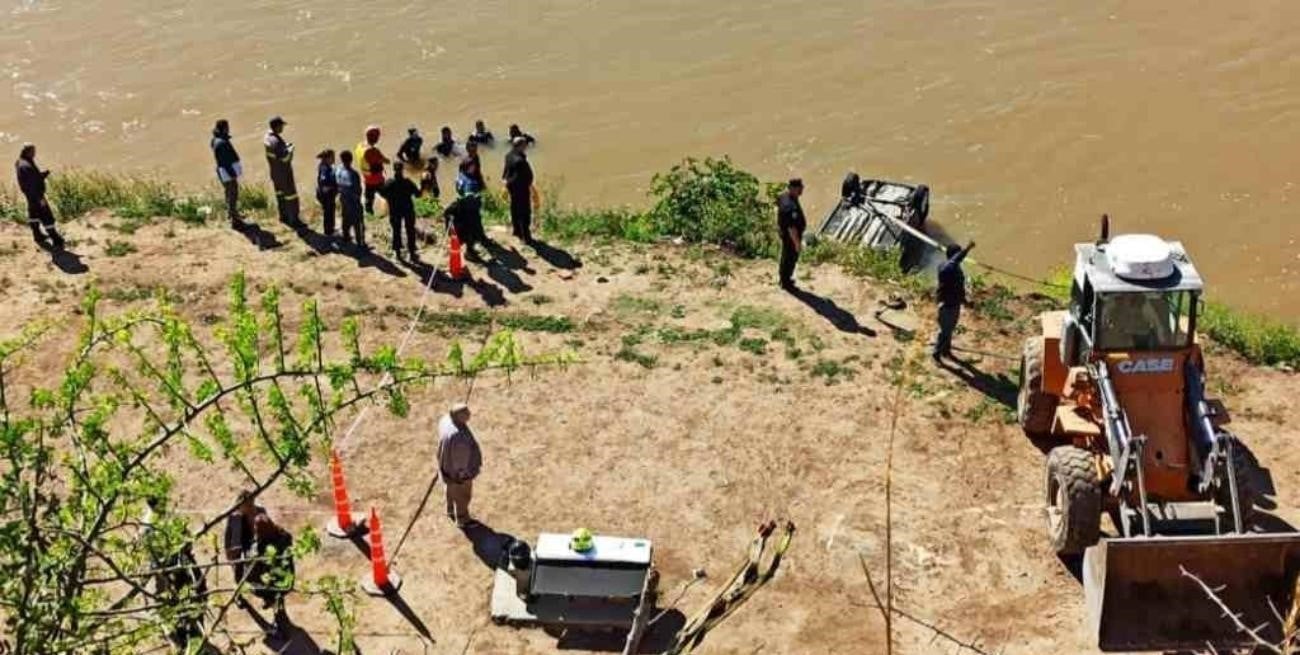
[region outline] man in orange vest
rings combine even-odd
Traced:
[[[361,165],[364,187],[364,204],[367,214],[374,215],[374,199],[379,192],[385,181],[384,168],[390,161],[377,146],[381,135],[380,127],[372,125],[366,129],[364,142],[357,146],[357,155]]]

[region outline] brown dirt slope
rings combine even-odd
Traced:
[[[804,299],[777,290],[771,265],[682,247],[585,244],[564,245],[583,265],[569,274],[562,253],[507,252],[494,267],[473,266],[477,282],[458,291],[439,287],[427,310],[435,317],[474,309],[569,317],[576,327],[569,333],[520,332],[530,352],[573,349],[584,363],[536,375],[479,379],[471,399],[486,461],[473,504],[476,515],[493,530],[531,540],[540,532],[577,528],[653,538],[668,597],[699,567],[712,576],[686,593],[679,607],[691,615],[735,564],[759,521],[789,517],[800,529],[777,580],[709,637],[704,653],[881,653],[884,629],[857,561],[862,552],[878,580],[884,575],[885,461],[896,391],[900,387],[893,469],[894,588],[899,607],[993,653],[1092,653],[1083,631],[1081,585],[1047,548],[1041,509],[1042,453],[1017,430],[1006,402],[1013,395],[1016,361],[982,354],[961,374],[934,368],[924,353],[928,327],[913,341],[896,337],[872,315],[889,289],[847,276],[832,266],[803,271]],[[148,226],[129,236],[114,233],[112,217],[94,216],[68,227],[85,272],[63,273],[13,225],[0,232],[0,334],[10,334],[37,316],[64,318],[62,331],[28,362],[33,381],[58,368],[76,331],[76,300],[91,283],[105,292],[109,309],[144,307],[148,290],[165,286],[196,325],[222,314],[230,274],[242,267],[256,289],[279,284],[291,310],[307,298],[318,297],[332,326],[345,314],[360,314],[370,342],[396,342],[421,296],[420,278],[404,267],[320,252],[285,230],[272,230],[282,246],[261,251],[235,233],[215,228]],[[401,597],[436,640],[427,653],[552,653],[557,640],[540,631],[496,627],[487,620],[490,574],[470,541],[441,518],[437,499],[412,533],[397,567],[407,581]],[[460,383],[441,385],[415,398],[411,418],[401,422],[374,411],[344,455],[355,505],[381,509],[392,545],[408,520],[433,469],[436,417],[468,390]],[[1300,492],[1296,423],[1286,410],[1293,376],[1253,368],[1222,352],[1210,353],[1216,387],[1236,414],[1236,428],[1275,475],[1281,518],[1293,520]],[[382,600],[364,599],[359,604],[363,651],[426,653],[404,615]],[[1010,321],[970,320],[958,342],[1012,357],[1030,323],[1031,303],[1015,301]],[[239,478],[181,468],[179,504],[200,514],[221,508],[237,491]],[[293,527],[324,524],[330,507],[324,496],[310,504],[277,489],[264,500],[272,513]],[[329,572],[359,578],[369,569],[352,545],[332,542],[299,569],[308,576]],[[331,644],[328,619],[320,607],[299,602],[290,612],[306,631],[296,637],[299,653]],[[931,631],[900,619],[897,653],[952,652]],[[434,326],[416,333],[409,351],[439,358],[455,333]],[[130,241],[138,252],[110,257],[108,241]],[[733,338],[705,338],[693,329],[721,332],[735,323],[742,328]],[[929,307],[923,307],[917,321],[929,326]],[[322,457],[320,487],[329,483]]]

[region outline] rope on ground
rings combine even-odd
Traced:
[[[430,273],[422,291],[419,307],[407,328],[395,354],[400,358],[420,321],[424,312],[435,281],[437,277],[437,271],[435,267]],[[357,429],[367,416],[371,405],[366,403],[358,413],[337,446],[340,452],[346,451]],[[375,391],[390,382],[392,377],[390,372],[385,375],[375,387]]]
[[[1024,275],[974,260],[968,259],[969,264],[996,273],[1029,283],[1049,288],[1068,289],[1068,286],[1054,283],[1047,280]],[[945,251],[945,247],[936,240],[923,232],[894,217],[886,216],[891,222],[915,237],[920,241],[941,253]]]

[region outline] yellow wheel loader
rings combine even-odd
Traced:
[[[1035,440],[1052,445],[1047,458],[1045,483],[1049,541],[1061,557],[1081,556],[1089,625],[1102,651],[1152,651],[1233,647],[1251,642],[1187,573],[1202,579],[1251,629],[1262,625],[1260,636],[1281,638],[1274,607],[1283,614],[1291,607],[1295,578],[1300,566],[1300,533],[1266,534],[1252,530],[1252,516],[1261,492],[1261,472],[1251,453],[1224,427],[1230,419],[1222,404],[1207,396],[1204,359],[1195,334],[1203,282],[1182,244],[1150,235],[1108,236],[1108,219],[1104,217],[1098,242],[1077,245],[1069,309],[1041,315],[1041,334],[1025,340],[1017,412],[1020,425]],[[1101,515],[1109,515],[1116,535],[1102,537]]]

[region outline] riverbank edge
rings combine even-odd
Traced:
[[[94,211],[106,211],[116,219],[114,226],[126,242],[139,226],[169,218],[191,226],[222,220],[225,210],[220,188],[189,189],[152,175],[124,175],[72,169],[51,177],[48,197],[61,221],[72,223]],[[1300,328],[1277,319],[1239,310],[1221,302],[1209,299],[1202,310],[1198,327],[1203,335],[1253,364],[1275,367],[1288,373],[1300,369]],[[649,243],[682,238],[664,228],[675,221],[655,220],[651,213],[664,211],[662,202],[650,211],[626,207],[582,208],[561,206],[553,188],[544,197],[538,216],[542,234],[564,241],[607,239]],[[811,265],[837,265],[851,275],[889,285],[915,302],[927,298],[933,283],[925,276],[908,273],[899,267],[897,254],[829,243],[813,243],[802,258]],[[1063,306],[1068,297],[1069,270],[1058,269],[1037,282],[1035,290],[1017,290],[997,280],[994,273],[971,275],[975,311],[994,321],[1012,321],[1011,303],[1031,303],[1036,307]],[[273,215],[270,190],[259,183],[242,187],[240,211],[255,219]],[[4,186],[0,188],[0,221],[26,224],[26,209],[15,188]],[[508,206],[501,193],[488,193],[483,207],[486,223],[508,223]],[[416,212],[423,218],[436,217],[442,210],[436,199],[420,198]],[[722,242],[710,244],[732,251],[733,256],[742,257],[731,244],[745,240],[745,234],[730,240],[724,235]],[[763,229],[752,220],[734,220],[735,230]],[[749,257],[771,257],[771,252],[760,252]],[[75,245],[75,229],[67,234]],[[759,198],[759,203],[770,202],[770,198]]]

